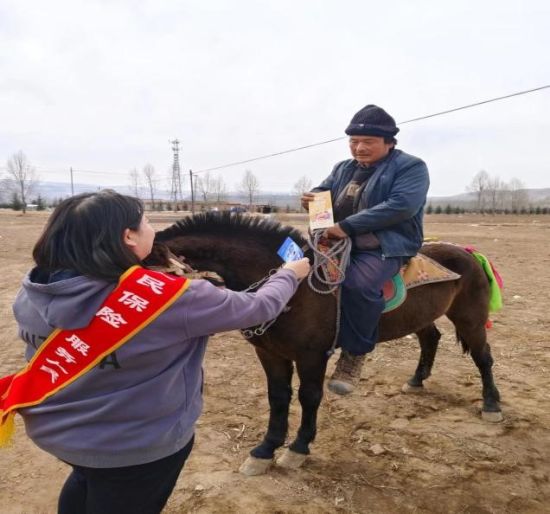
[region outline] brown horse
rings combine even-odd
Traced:
[[[296,467],[303,463],[316,434],[316,418],[322,395],[329,350],[335,334],[336,306],[335,296],[315,294],[304,281],[289,304],[290,310],[283,313],[264,335],[251,339],[267,377],[270,414],[268,429],[263,441],[250,452],[251,456],[240,470],[247,474],[259,474],[266,470],[277,448],[283,445],[287,434],[289,406],[292,392],[291,383],[294,362],[300,379],[299,398],[302,409],[301,424],[296,438],[278,462],[282,466]],[[397,339],[412,333],[418,336],[421,352],[417,369],[404,387],[410,390],[419,390],[430,374],[441,335],[433,321],[445,314],[453,323],[464,352],[469,352],[480,372],[483,389],[482,416],[491,421],[500,421],[502,417],[499,404],[499,393],[493,381],[491,351],[487,342],[485,324],[488,318],[489,282],[481,267],[472,255],[453,244],[424,245],[421,252],[462,276],[459,280],[429,284],[411,289],[405,302],[397,309],[383,315],[380,324],[380,341]],[[288,235],[302,247],[306,242],[301,232],[268,219],[220,213],[208,213],[186,218],[156,234],[156,241],[167,245],[174,254],[184,257],[195,269],[215,271],[225,279],[226,287],[241,291],[268,274],[269,270],[280,266],[281,261],[276,252]]]

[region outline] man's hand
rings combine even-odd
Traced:
[[[348,237],[348,235],[342,230],[338,224],[336,224],[333,226],[328,228],[324,231],[323,236],[324,237],[328,239],[342,239]]]
[[[314,193],[308,192],[306,192],[302,194],[301,199],[301,204],[303,208],[307,211],[309,210],[309,202],[314,200]]]

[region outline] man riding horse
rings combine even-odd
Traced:
[[[358,384],[366,354],[373,350],[378,339],[378,324],[385,304],[382,291],[383,284],[399,271],[400,267],[421,248],[423,237],[423,211],[429,185],[428,167],[421,159],[396,149],[395,135],[399,132],[393,117],[380,107],[370,104],[357,112],[346,129],[353,158],[337,163],[328,177],[317,187],[302,196],[302,205],[307,209],[316,192],[331,191],[336,224],[325,231],[324,236],[330,239],[352,238],[352,253],[341,291],[341,321],[338,340],[342,350],[334,372],[328,386],[331,391],[343,395],[352,392]]]

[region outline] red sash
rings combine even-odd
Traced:
[[[118,286],[106,299],[87,327],[74,330],[55,329],[37,351],[25,367],[17,373],[0,379],[0,447],[6,445],[10,440],[14,428],[13,419],[17,409],[37,405],[76,380],[99,363],[105,357],[117,349],[156,318],[184,293],[190,284],[190,280],[134,266],[126,271],[120,278]]]

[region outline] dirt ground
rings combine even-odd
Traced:
[[[505,280],[505,307],[493,316],[494,326],[489,333],[495,361],[494,374],[503,399],[504,422],[490,425],[480,419],[481,392],[479,376],[471,358],[462,355],[449,322],[445,318],[438,324],[443,334],[432,377],[427,382],[425,395],[402,395],[401,386],[414,371],[419,354],[415,338],[409,337],[379,345],[366,364],[358,391],[344,399],[327,392],[320,408],[317,439],[303,468],[293,472],[273,467],[266,476],[246,478],[237,469],[266,430],[268,411],[265,378],[252,348],[235,332],[212,337],[205,363],[206,379],[204,412],[197,428],[196,445],[168,505],[165,513],[471,513],[550,513],[550,315],[550,216],[436,216],[426,218],[426,235],[476,247],[492,259]],[[55,513],[57,494],[69,468],[33,446],[24,433],[19,420],[15,446],[0,452],[0,513]],[[30,252],[47,216],[42,213],[17,214],[0,210],[0,268],[4,277],[0,284],[0,375],[10,374],[23,365],[23,344],[18,340],[10,306],[22,277],[31,264]],[[291,406],[291,437],[298,426],[300,411],[296,393]],[[154,216],[155,227],[164,228],[171,220]],[[332,372],[335,358],[331,360],[327,374]],[[297,217],[289,221],[303,227]]]

